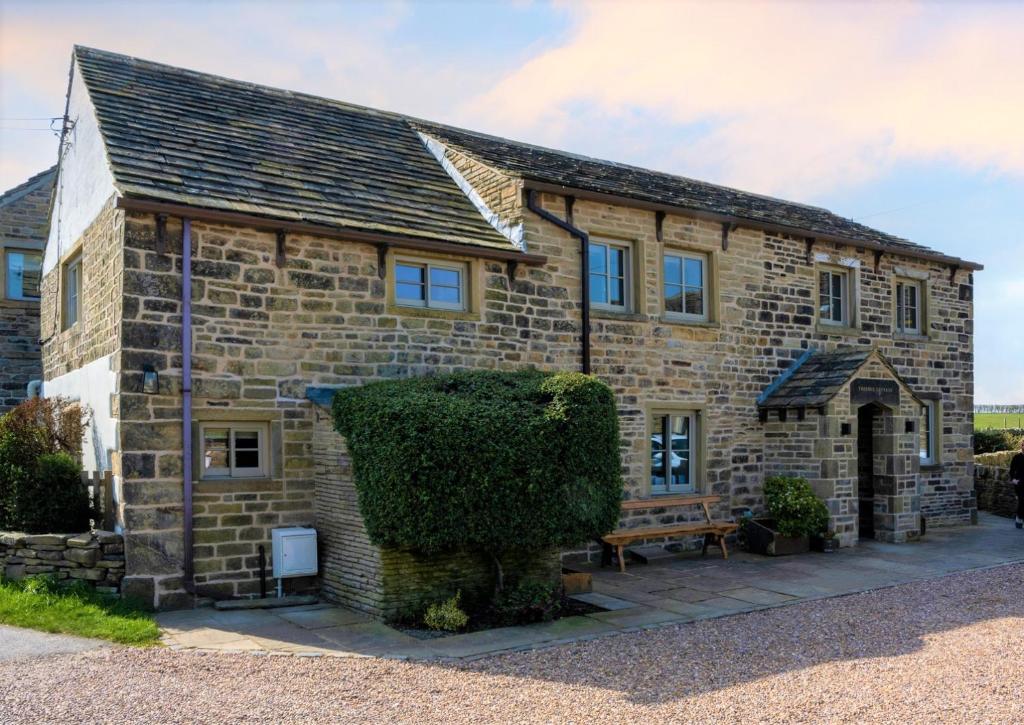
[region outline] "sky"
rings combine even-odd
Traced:
[[[63,114],[71,48],[77,43],[240,79],[298,90],[827,207],[839,214],[987,267],[975,276],[976,403],[1024,403],[1024,41],[1024,3],[684,2],[336,2],[118,1],[0,0],[0,189],[7,189],[55,162],[58,146],[46,119]]]

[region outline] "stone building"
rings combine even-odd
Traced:
[[[763,478],[776,473],[804,474],[829,507],[842,545],[855,545],[861,533],[896,542],[915,537],[920,527],[969,522],[976,508],[972,496],[973,274],[980,266],[877,231],[817,208],[474,133],[329,100],[225,79],[95,50],[76,48],[67,105],[76,133],[60,167],[64,203],[57,205],[44,261],[42,333],[46,390],[74,391],[92,406],[96,421],[86,464],[113,470],[128,567],[124,587],[165,607],[187,605],[193,592],[241,597],[258,592],[257,551],[277,525],[316,525],[321,540],[321,578],[292,583],[375,613],[389,613],[405,601],[387,577],[463,571],[470,563],[396,559],[365,540],[343,442],[330,428],[326,409],[332,388],[457,368],[587,370],[612,385],[619,402],[626,498],[695,493],[722,495],[715,516],[763,507]],[[668,509],[626,520],[626,526],[692,514]]]
[[[42,378],[39,325],[40,287],[43,248],[47,238],[51,197],[57,168],[53,167],[0,195],[0,254],[2,261],[0,268],[0,375],[0,415],[26,398],[28,382]]]

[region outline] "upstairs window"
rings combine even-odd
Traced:
[[[231,478],[258,478],[267,476],[266,453],[266,428],[265,424],[243,423],[238,424],[213,423],[201,426],[202,459],[202,477],[206,479]]]
[[[63,264],[62,277],[63,329],[69,329],[79,322],[81,314],[82,270],[82,261],[80,253]]]
[[[847,271],[829,270],[822,270],[819,274],[819,320],[823,324],[847,327],[851,325],[850,304],[850,275]]]
[[[461,311],[466,309],[466,265],[457,263],[438,262],[423,260],[401,259],[395,262],[395,300],[398,305],[414,307]]]
[[[13,300],[40,300],[42,255],[38,252],[17,250],[7,250],[5,262],[6,298]]]
[[[595,308],[626,312],[630,311],[630,249],[628,245],[603,242],[591,241],[589,245],[589,266],[590,302]]]
[[[920,335],[923,330],[923,310],[922,306],[923,290],[920,282],[906,281],[899,281],[896,286],[896,329],[899,333],[915,335]]]
[[[670,317],[694,321],[707,321],[709,317],[708,312],[708,259],[706,255],[695,253],[665,252],[663,262],[663,281],[664,311]]]
[[[651,418],[650,445],[650,477],[652,494],[682,493],[691,493],[696,491],[696,459],[699,417],[696,411],[680,411],[672,413],[654,414]]]

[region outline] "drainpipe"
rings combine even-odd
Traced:
[[[591,373],[590,336],[589,264],[589,238],[588,234],[571,223],[572,196],[567,196],[567,213],[568,221],[564,221],[541,207],[538,200],[538,192],[534,190],[529,190],[527,198],[527,208],[542,218],[557,226],[580,240],[582,291],[581,309],[582,313],[582,373],[587,374]]]
[[[183,217],[182,246],[182,324],[181,339],[182,361],[182,424],[183,446],[183,479],[184,579],[183,586],[187,592],[194,595],[193,525],[192,437],[191,433],[192,403],[192,390],[191,386],[192,368],[191,352],[192,346],[191,315],[191,220]]]

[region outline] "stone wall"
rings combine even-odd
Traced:
[[[97,531],[78,535],[58,534],[45,534],[31,535],[14,532],[0,532],[0,570],[7,579],[20,579],[26,576],[45,574],[61,579],[82,580],[96,587],[119,592],[125,569],[124,543],[121,535],[103,531]]]
[[[317,407],[315,413],[314,445],[316,465],[316,524],[320,554],[321,592],[328,600],[386,619],[397,619],[419,616],[429,604],[446,599],[460,590],[467,606],[488,601],[494,589],[495,567],[488,557],[479,553],[461,552],[424,556],[411,552],[379,548],[369,540],[359,509],[351,464],[343,438],[335,432],[328,409]],[[508,555],[501,560],[508,581],[518,578],[556,579],[560,571],[557,551],[544,554]]]
[[[39,317],[40,301],[8,299],[2,282],[0,286],[0,415],[25,399],[27,386],[30,381],[42,378]],[[4,257],[8,249],[42,251],[48,231],[50,197],[52,193],[54,173],[52,168],[0,196],[0,268],[7,264]],[[5,268],[0,270],[0,282],[4,280]]]
[[[1018,501],[1015,486],[1009,481],[1009,464],[1016,452],[1008,451],[975,456],[975,491],[979,510],[987,511],[1000,516],[1011,517],[1016,515]]]

